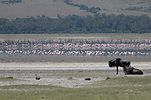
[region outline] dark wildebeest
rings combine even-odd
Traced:
[[[142,75],[144,73],[142,71],[133,67],[123,67],[123,72],[124,70],[125,75]]]
[[[108,64],[109,64],[109,67],[116,67],[117,69],[117,75],[118,73],[118,67],[122,67],[125,74],[134,74],[141,75],[144,73],[140,70],[130,66],[131,62],[130,64],[130,61],[125,61],[120,58],[115,58],[117,59],[110,60]]]

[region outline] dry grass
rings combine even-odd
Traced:
[[[95,86],[90,88],[90,87],[81,88],[77,89],[73,89],[65,88],[50,86],[32,85],[26,85],[12,86],[8,86],[0,87],[0,99],[5,100],[48,100],[122,100],[150,100],[151,96],[151,87],[150,80],[151,82],[151,77],[124,77],[122,78],[113,78],[108,80],[102,81],[96,84],[94,84]]]
[[[82,16],[91,15],[90,13],[80,10],[78,7],[70,6],[72,5],[66,5],[63,1],[65,0],[42,0],[44,1],[38,0],[24,0],[23,3],[19,4],[9,5],[4,5],[0,4],[1,8],[0,10],[1,14],[0,18],[1,17],[8,18],[23,17],[34,16],[38,16],[45,15],[51,17],[57,17],[58,14],[61,15],[82,15]],[[72,0],[74,3],[88,5],[86,6],[93,7],[99,7],[104,11],[100,11],[107,14],[118,14],[135,15],[139,15],[146,14],[150,16],[151,16],[151,14],[142,10],[137,11],[125,10],[121,10],[124,9],[135,6],[142,7],[146,7],[146,8],[150,7],[150,3],[151,4],[149,0]]]

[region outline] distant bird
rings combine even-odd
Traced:
[[[35,75],[35,79],[38,80],[40,80],[40,75],[39,77],[36,73]]]

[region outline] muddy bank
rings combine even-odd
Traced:
[[[118,55],[117,57],[115,56],[113,57],[112,55],[111,57],[105,56],[57,56],[41,55],[6,55],[0,54],[0,62],[107,62],[112,59],[119,57]],[[129,60],[133,62],[150,62],[151,57],[149,56],[144,56],[146,57],[141,56],[137,56],[131,57],[126,56],[124,57],[125,56],[120,56],[120,59],[121,58],[127,60]]]

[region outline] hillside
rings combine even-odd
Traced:
[[[55,17],[59,14],[60,15],[70,15],[74,14],[79,15],[86,15],[89,13],[82,11],[81,12],[78,8],[66,5],[63,1],[64,0],[23,0],[22,3],[10,4],[2,4],[1,2],[0,7],[0,17],[10,18],[23,17],[34,16],[38,16],[45,15],[51,17]]]
[[[137,15],[146,14],[150,16],[151,16],[151,0],[72,0],[73,2],[82,4],[87,5],[93,7],[91,6],[100,7],[102,12],[102,13],[113,14],[123,14],[121,13],[128,15]]]
[[[87,11],[84,9],[82,8],[81,10],[81,6],[87,7],[91,9],[91,8],[95,8],[95,7],[100,9],[98,13],[115,14],[137,15],[139,15],[146,14],[150,16],[151,16],[151,0],[18,0],[22,2],[20,2],[14,3],[16,2],[9,2],[12,0],[0,0],[0,17],[3,18],[10,18],[23,17],[34,16],[38,16],[45,15],[49,17],[57,17],[57,15],[62,15],[60,16],[66,15],[64,16],[71,15],[79,15],[81,16],[92,15],[91,11]],[[66,1],[70,2],[73,4],[68,4],[64,2]]]

